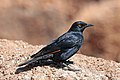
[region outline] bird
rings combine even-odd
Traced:
[[[68,66],[65,62],[76,53],[77,53],[77,52],[81,47],[84,41],[83,32],[87,27],[93,26],[92,24],[88,24],[82,21],[77,21],[73,23],[68,31],[56,39],[54,40],[49,44],[44,47],[39,51],[31,56],[31,59],[17,66],[19,66],[28,65],[35,62],[39,60],[49,60],[49,59],[61,65],[68,67],[69,70],[74,70]]]

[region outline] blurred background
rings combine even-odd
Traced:
[[[88,23],[94,24],[94,27],[89,28],[84,31],[85,40],[84,44],[79,52],[80,53],[91,56],[100,57],[106,59],[113,60],[119,62],[120,62],[120,11],[120,0],[0,0],[0,38],[3,39],[18,40],[22,40],[27,42],[31,44],[38,45],[47,44],[68,30],[73,22],[79,20],[84,21]]]

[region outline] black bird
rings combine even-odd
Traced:
[[[61,36],[55,40],[51,43],[44,47],[38,52],[37,53],[32,55],[30,60],[26,61],[26,62],[19,65],[20,66],[27,65],[25,64],[30,64],[39,60],[47,60],[49,59],[55,62],[63,65],[67,67],[71,70],[71,68],[65,63],[67,59],[68,59],[72,56],[79,50],[82,45],[84,40],[83,36],[83,32],[85,28],[92,26],[93,26],[92,24],[88,24],[84,22],[80,21],[76,21],[78,22],[74,22],[69,30]]]

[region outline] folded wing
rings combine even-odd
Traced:
[[[53,42],[50,44],[41,49],[40,51],[35,54],[32,55],[31,58],[36,58],[42,56],[46,54],[54,54],[64,49],[68,49],[73,47],[79,44],[80,43],[81,45],[83,41],[81,40],[83,40],[83,36],[81,35],[76,34],[78,33],[68,32],[70,33],[66,33],[61,36]]]

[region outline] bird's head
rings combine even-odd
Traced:
[[[78,22],[74,22],[71,27],[69,31],[79,31],[83,32],[85,28],[93,26],[92,24],[88,24],[82,21],[76,21]]]

